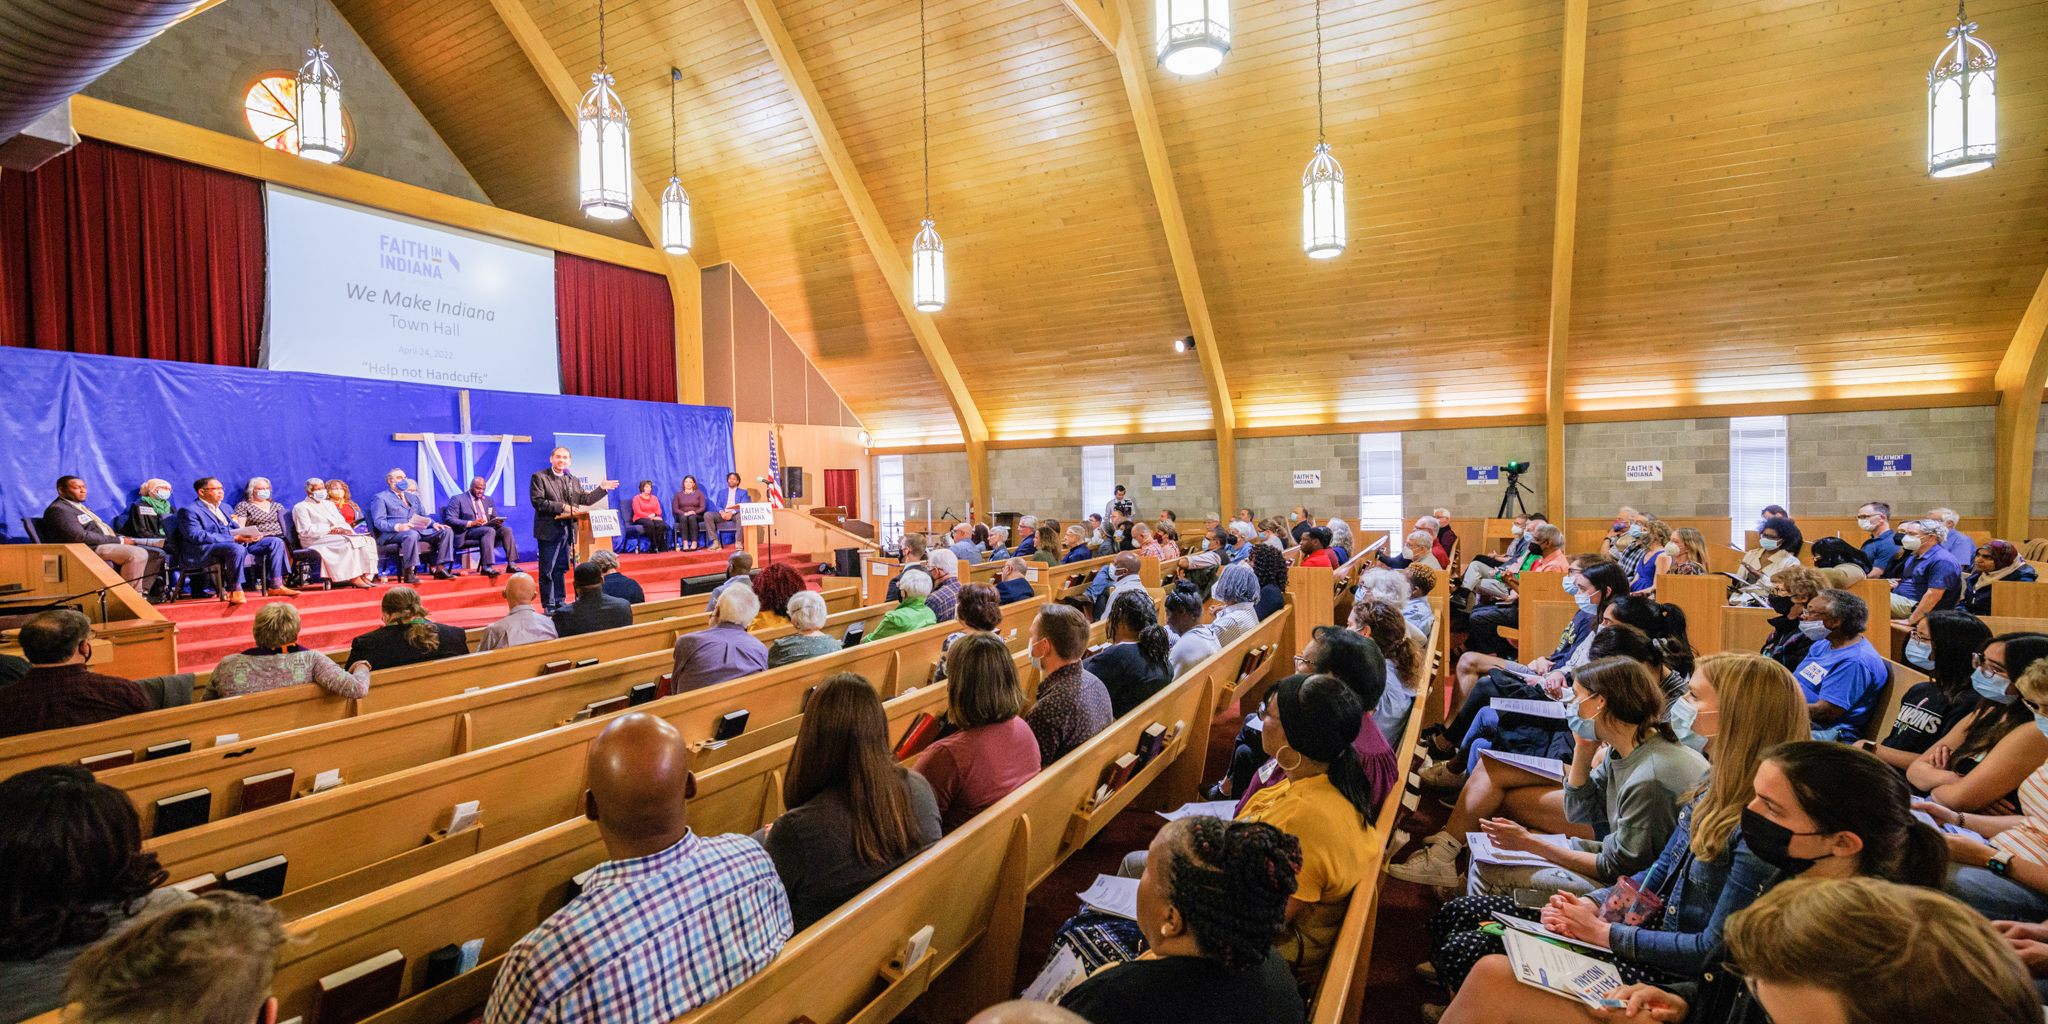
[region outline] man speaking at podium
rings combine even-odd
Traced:
[[[563,605],[565,575],[569,568],[577,529],[576,508],[602,500],[606,494],[620,485],[618,480],[605,480],[596,488],[584,491],[577,478],[568,472],[572,457],[568,448],[557,445],[550,453],[550,468],[531,474],[528,497],[534,510],[534,533],[538,548],[538,569],[541,598],[545,612],[551,615]]]

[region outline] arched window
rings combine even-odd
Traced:
[[[296,93],[297,82],[295,73],[278,71],[264,75],[251,85],[245,97],[244,111],[245,119],[256,139],[266,145],[287,153],[297,154],[299,149],[296,115],[297,107]],[[343,112],[343,136],[347,147],[351,152],[355,138],[351,119]]]

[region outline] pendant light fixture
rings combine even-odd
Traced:
[[[1997,155],[1995,74],[1997,56],[1975,33],[1977,26],[1967,20],[1963,2],[1959,0],[1955,24],[1946,32],[1950,41],[1942,50],[1928,76],[1928,167],[1930,176],[1940,178],[1964,175],[1992,167]]]
[[[1317,93],[1318,138],[1313,157],[1302,175],[1303,249],[1311,259],[1329,259],[1343,253],[1346,243],[1343,170],[1331,153],[1325,134],[1322,61],[1321,0],[1317,0],[1315,8],[1315,50]]]
[[[298,154],[304,158],[323,163],[339,163],[346,153],[347,143],[341,103],[341,84],[322,42],[320,31],[320,9],[328,0],[314,0],[314,45],[305,51],[307,59],[297,74],[295,93],[295,118],[298,134]]]
[[[692,237],[690,217],[690,198],[681,184],[677,170],[676,148],[677,130],[677,104],[676,91],[681,75],[679,68],[671,67],[671,155],[672,173],[667,187],[661,197],[661,244],[664,251],[676,255],[687,255],[692,247]]]
[[[579,206],[586,215],[603,220],[618,220],[630,217],[632,197],[628,115],[613,87],[614,81],[606,63],[604,2],[599,0],[598,10],[600,57],[598,70],[592,75],[593,86],[581,99],[578,111],[579,164]]]
[[[935,229],[931,214],[929,174],[929,124],[927,44],[925,10],[925,0],[919,0],[921,125],[924,152],[923,166],[925,213],[912,245],[913,305],[919,311],[929,313],[941,310],[946,303],[946,290],[944,245]]]
[[[1176,75],[1189,76],[1212,72],[1219,66],[1230,49],[1230,17],[1228,0],[1156,0],[1157,52],[1158,64]]]

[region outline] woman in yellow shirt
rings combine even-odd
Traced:
[[[1263,710],[1262,747],[1287,774],[1284,781],[1251,794],[1236,820],[1268,823],[1297,838],[1303,858],[1296,889],[1286,908],[1286,928],[1278,945],[1302,986],[1312,986],[1322,973],[1353,888],[1366,879],[1380,844],[1369,825],[1374,810],[1366,777],[1353,746],[1366,710],[1352,691],[1332,675],[1294,676],[1279,681]]]

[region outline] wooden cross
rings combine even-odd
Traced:
[[[460,431],[456,434],[436,434],[434,439],[460,443],[464,478],[457,485],[465,490],[470,484],[468,477],[474,475],[473,445],[482,442],[503,442],[524,443],[533,441],[530,436],[505,434],[487,435],[474,433],[470,405],[470,392],[462,388],[458,393]],[[395,441],[427,442],[427,435],[420,433],[398,433],[391,436]]]

